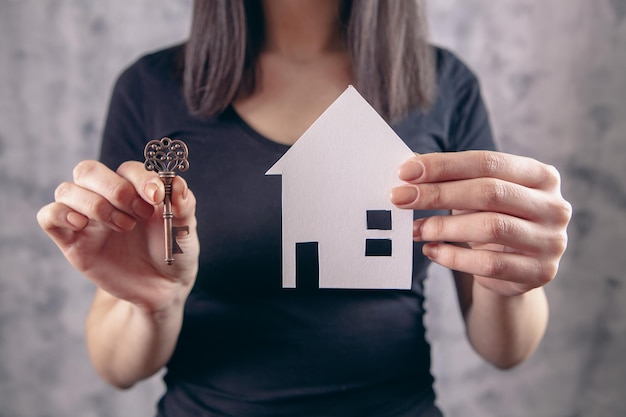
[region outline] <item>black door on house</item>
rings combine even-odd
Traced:
[[[296,288],[303,290],[319,289],[319,246],[318,242],[298,242],[296,245]]]

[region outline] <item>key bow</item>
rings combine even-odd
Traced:
[[[144,150],[145,164],[145,168],[150,171],[154,171],[158,173],[165,172],[173,172],[177,171],[182,172],[186,171],[189,167],[188,156],[188,149],[186,144],[180,140],[173,140],[167,137],[157,140],[152,140],[148,142]]]

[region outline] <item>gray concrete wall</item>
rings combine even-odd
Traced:
[[[626,0],[439,0],[430,2],[431,27],[435,41],[456,51],[479,74],[502,150],[535,157],[558,167],[563,175],[563,193],[575,205],[569,244],[558,278],[547,288],[551,302],[551,324],[537,354],[518,368],[507,372],[496,371],[481,361],[466,344],[448,273],[437,268],[429,284],[428,323],[441,406],[449,417],[474,416],[616,417],[626,415],[626,360],[622,357],[626,351],[626,254]],[[184,39],[188,28],[189,0],[163,1],[0,0],[0,252],[0,417],[29,417],[150,416],[162,388],[158,376],[124,393],[112,389],[98,379],[89,364],[83,340],[83,322],[94,288],[67,265],[56,248],[38,229],[34,216],[39,207],[50,201],[56,184],[70,178],[73,165],[81,159],[95,158],[111,84],[122,67],[143,52]]]

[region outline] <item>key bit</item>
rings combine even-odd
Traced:
[[[172,193],[172,181],[176,175],[176,171],[183,172],[189,168],[187,144],[180,140],[175,140],[165,137],[159,140],[153,140],[148,142],[144,150],[145,161],[144,165],[147,170],[157,172],[165,187],[165,192],[163,213],[165,240],[165,263],[171,266],[174,262],[173,253],[184,253],[176,241],[176,237],[183,232],[189,233],[189,227],[185,226],[173,227],[172,223],[173,217],[171,197]]]

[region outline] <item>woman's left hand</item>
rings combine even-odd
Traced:
[[[473,275],[477,283],[503,296],[518,295],[550,282],[557,273],[559,262],[567,244],[566,229],[572,214],[571,205],[561,196],[559,172],[554,168],[529,158],[488,151],[468,151],[453,153],[438,153],[417,155],[399,168],[399,177],[408,184],[392,189],[392,203],[401,208],[420,210],[443,209],[453,212],[448,216],[435,216],[417,220],[414,224],[413,240],[429,242],[423,248],[424,254],[437,263],[448,268]]]

